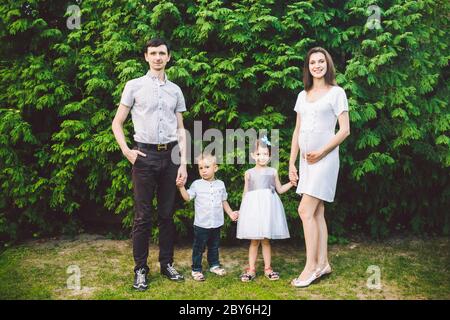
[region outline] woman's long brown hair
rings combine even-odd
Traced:
[[[334,64],[331,56],[324,48],[320,47],[314,47],[308,51],[306,58],[304,62],[303,73],[303,80],[305,91],[309,91],[313,85],[313,77],[309,70],[309,64],[310,56],[314,53],[320,52],[324,54],[327,65],[327,71],[324,76],[326,84],[331,85],[336,85]]]

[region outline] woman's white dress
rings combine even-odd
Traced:
[[[275,179],[276,169],[269,167],[262,169],[253,168],[247,171],[249,176],[248,190],[244,196],[240,207],[237,228],[237,238],[242,239],[284,239],[290,237],[284,209],[281,201],[275,189]]]
[[[301,195],[307,194],[328,202],[333,202],[335,193],[339,168],[339,146],[332,151],[318,162],[309,165],[306,160],[306,153],[313,151],[317,151],[325,145],[328,144],[335,134],[335,130],[338,116],[343,112],[348,110],[348,101],[344,90],[338,86],[333,86],[326,94],[316,101],[311,103],[306,100],[306,91],[302,91],[298,96],[294,110],[301,115],[300,130],[298,140],[300,151],[299,180],[296,192]]]

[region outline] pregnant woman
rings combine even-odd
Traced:
[[[294,287],[307,287],[315,280],[326,274],[332,273],[328,260],[327,247],[328,233],[324,213],[324,201],[333,202],[335,193],[339,168],[339,146],[350,133],[347,97],[344,90],[336,85],[334,66],[331,56],[324,48],[316,47],[308,51],[304,64],[303,73],[304,89],[298,96],[294,110],[297,112],[296,124],[292,139],[289,167],[289,177],[292,183],[297,185],[297,193],[302,195],[298,210],[303,226],[306,248],[306,264],[300,275],[291,282]],[[295,164],[300,150],[300,167],[298,176]],[[339,121],[339,131],[335,133],[336,122]]]

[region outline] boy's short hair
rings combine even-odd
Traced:
[[[210,153],[200,153],[200,155],[196,158],[197,162],[197,165],[201,161],[205,159],[211,159],[214,164],[217,164],[217,160],[215,155],[213,155]]]

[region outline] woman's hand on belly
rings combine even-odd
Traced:
[[[326,156],[326,155],[325,151],[321,150],[316,151],[308,152],[306,155],[306,161],[309,163],[307,164],[312,164],[316,163]]]

